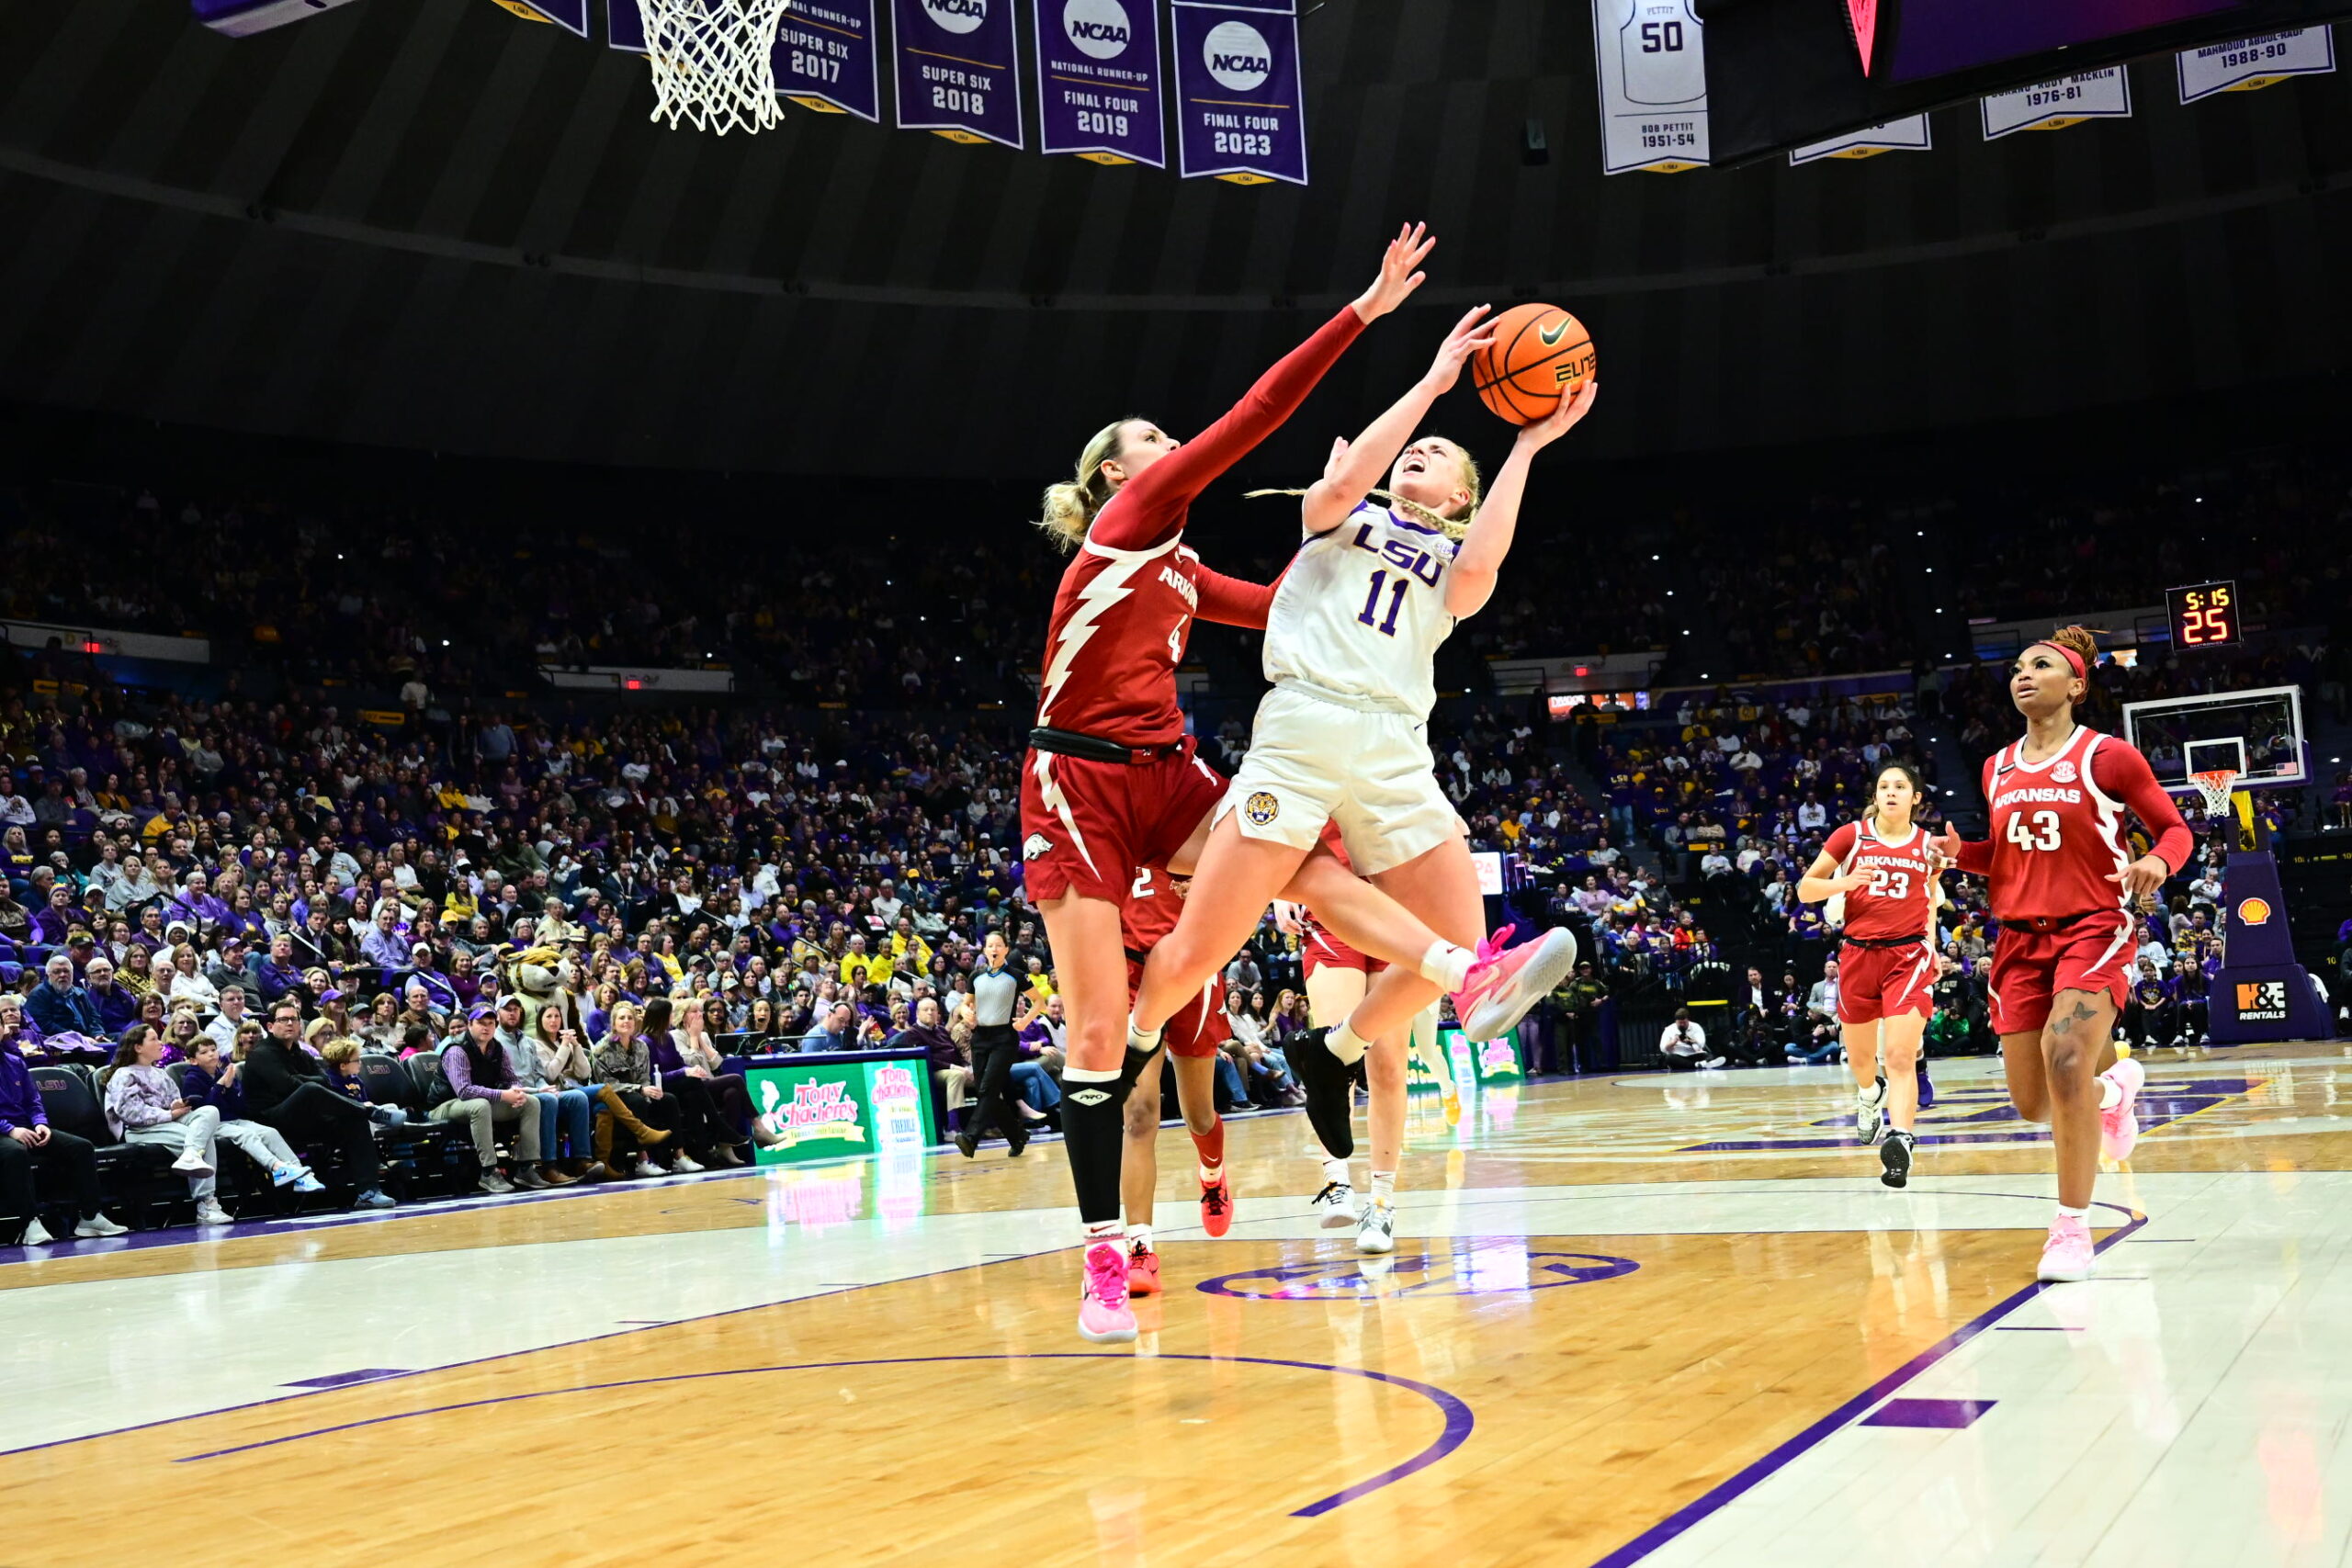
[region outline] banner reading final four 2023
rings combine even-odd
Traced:
[[[1175,90],[1178,98],[1180,173],[1184,178],[1210,176],[1247,186],[1279,181],[1302,185],[1308,183],[1296,20],[1293,6],[1279,0],[1252,4],[1211,3],[1207,0],[1173,0],[1172,16]]]
[[[903,129],[928,129],[948,139],[964,142],[993,141],[1017,149],[1023,145],[1013,0],[892,0],[898,125]]]
[[[1047,154],[1069,153],[1107,164],[1145,164],[1156,168],[1165,167],[1157,0],[1034,0],[1033,15],[1041,115],[1041,150]]]

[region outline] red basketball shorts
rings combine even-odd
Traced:
[[[1911,1013],[1924,1018],[1932,1012],[1933,954],[1923,941],[1894,947],[1871,947],[1845,943],[1839,952],[1838,1018],[1841,1024],[1864,1024]]]
[[[1302,942],[1305,976],[1310,976],[1325,967],[1347,969],[1371,976],[1378,974],[1388,966],[1385,961],[1371,958],[1350,946],[1326,929],[1317,925],[1308,929]]]
[[[1165,755],[1139,764],[1097,761],[1031,750],[1023,761],[1021,802],[1025,890],[1040,904],[1071,892],[1119,905],[1126,899],[1139,867],[1162,868],[1209,816],[1227,791],[1227,780],[1196,756],[1189,736]]]
[[[1182,1008],[1164,1025],[1163,1043],[1172,1056],[1187,1058],[1211,1057],[1231,1035],[1225,1002],[1226,996],[1223,976],[1219,973],[1204,990],[1190,997]],[[1141,985],[1144,964],[1129,957],[1128,972],[1131,1003]]]
[[[2108,992],[2118,1010],[2124,1004],[2133,951],[2132,921],[2121,909],[2098,911],[2072,919],[2005,923],[1996,942],[1990,976],[1990,1008],[1992,1027],[1997,1035],[2040,1031],[2048,1021],[2053,997],[2060,991]]]

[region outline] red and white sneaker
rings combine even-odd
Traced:
[[[1578,946],[1572,931],[1559,927],[1508,951],[1504,946],[1517,928],[1508,925],[1483,941],[1464,987],[1453,998],[1466,1038],[1480,1043],[1504,1037],[1566,977],[1576,963]]]
[[[2101,1077],[2116,1085],[2120,1092],[2116,1105],[2100,1111],[2102,1153],[2112,1161],[2120,1162],[2131,1156],[2140,1131],[2134,1105],[2145,1080],[2145,1068],[2136,1060],[2128,1057],[2120,1060]]]
[[[2038,1270],[2038,1280],[2047,1282],[2076,1282],[2088,1279],[2094,1271],[2095,1257],[2089,1227],[2084,1219],[2062,1215],[2053,1218]]]
[[[1126,1290],[1130,1298],[1161,1293],[1159,1258],[1155,1251],[1138,1241],[1129,1244],[1126,1264]]]
[[[1082,1338],[1097,1343],[1133,1342],[1137,1333],[1136,1319],[1128,1303],[1129,1266],[1123,1239],[1114,1237],[1091,1242],[1085,1249],[1079,1331]]]
[[[1233,1200],[1228,1178],[1220,1170],[1219,1178],[1214,1184],[1203,1180],[1199,1201],[1204,1230],[1212,1238],[1226,1236],[1231,1224]]]

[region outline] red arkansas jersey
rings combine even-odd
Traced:
[[[1991,839],[1963,846],[1962,868],[1986,875],[1991,909],[2000,919],[2062,919],[2124,906],[2124,894],[2115,876],[2132,860],[2123,831],[2127,807],[2157,836],[2154,852],[2177,872],[2194,842],[2172,798],[2158,785],[2143,755],[2127,742],[2081,726],[2055,754],[2037,763],[2021,760],[2022,740],[2011,743],[1985,761],[1983,783],[1990,811]]]
[[[1829,836],[1823,849],[1836,860],[1838,876],[1861,872],[1871,876],[1871,886],[1845,894],[1843,934],[1847,938],[1880,942],[1906,937],[1932,937],[1934,871],[1929,859],[1929,835],[1916,824],[1905,840],[1892,840],[1880,838],[1866,820],[1844,823]]]
[[[1195,616],[1253,628],[1263,628],[1272,588],[1240,581],[1208,570],[1178,534],[1149,548],[1125,549],[1099,542],[1100,525],[1066,569],[1057,592],[1047,639],[1036,724],[1140,748],[1166,745],[1181,738],[1185,728],[1174,682]]]
[[[1160,940],[1174,931],[1180,918],[1190,879],[1171,877],[1167,872],[1147,867],[1139,869],[1121,912],[1123,944],[1130,953],[1148,954]]]

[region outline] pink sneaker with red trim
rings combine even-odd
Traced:
[[[1477,1043],[1501,1038],[1566,977],[1577,959],[1577,942],[1572,931],[1559,927],[1508,951],[1504,945],[1517,928],[1508,925],[1483,941],[1464,987],[1453,998],[1466,1038]]]
[[[1079,1326],[1080,1337],[1094,1343],[1119,1343],[1134,1341],[1137,1333],[1136,1322],[1129,1303],[1129,1267],[1123,1237],[1113,1237],[1090,1243],[1086,1247]]]
[[[2094,1271],[2095,1257],[2090,1231],[2086,1220],[2062,1214],[2053,1218],[2038,1270],[2038,1280],[2047,1282],[2076,1282],[2088,1279]]]
[[[2100,1076],[2117,1086],[2121,1092],[2116,1105],[2100,1111],[2102,1153],[2110,1160],[2120,1162],[2130,1157],[2140,1131],[2134,1104],[2146,1078],[2143,1066],[2135,1059],[2126,1057]]]

